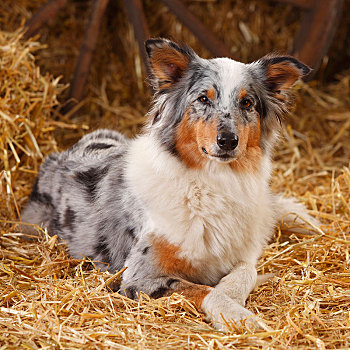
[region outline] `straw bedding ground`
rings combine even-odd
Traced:
[[[149,95],[141,77],[135,73],[135,61],[132,55],[137,52],[128,25],[121,20],[119,36],[124,36],[124,51],[117,57],[111,53],[111,48],[105,48],[109,66],[101,64],[105,57],[96,57],[105,77],[94,64],[88,87],[88,94],[81,111],[72,122],[59,113],[60,102],[67,91],[57,78],[40,72],[38,67],[58,74],[57,59],[49,63],[48,57],[57,53],[61,44],[62,57],[69,57],[69,50],[65,49],[66,40],[58,40],[59,45],[53,46],[48,29],[42,41],[47,40],[48,49],[34,41],[23,42],[18,33],[0,32],[0,174],[1,188],[0,217],[0,349],[78,348],[91,349],[163,349],[286,348],[350,348],[350,318],[350,168],[350,71],[344,71],[337,77],[336,82],[320,87],[314,83],[300,84],[296,87],[297,106],[285,122],[283,129],[284,141],[276,152],[274,173],[272,183],[274,190],[299,198],[323,224],[320,230],[311,227],[315,235],[294,234],[291,228],[278,229],[273,240],[266,249],[259,263],[259,273],[273,272],[276,276],[252,293],[246,305],[249,309],[261,315],[271,330],[252,333],[234,326],[227,335],[213,330],[187,300],[178,295],[158,300],[151,300],[144,294],[138,303],[108,291],[107,285],[120,277],[97,271],[89,261],[70,259],[63,244],[54,236],[31,242],[23,241],[14,223],[27,199],[36,173],[43,157],[50,152],[66,147],[83,134],[88,127],[93,128],[99,123],[116,127],[130,135],[134,134],[142,122]],[[40,6],[40,1],[30,5],[24,1],[6,2],[0,4],[13,14],[9,19],[0,18],[0,23],[12,29],[36,7]],[[175,20],[167,22],[163,19],[156,34],[176,34],[196,47],[197,43]],[[155,15],[150,16],[151,28],[156,27],[151,18],[164,14],[164,8],[147,0],[147,11],[154,10]],[[258,8],[253,22],[258,24],[267,9],[261,3],[252,1]],[[242,59],[261,54],[250,47],[246,54],[238,46],[237,52]],[[72,2],[69,6],[70,14],[77,14],[84,10],[81,2]],[[72,66],[70,61],[64,64],[62,81],[68,81]],[[273,43],[265,43],[260,34],[262,29],[255,28],[255,33],[266,52]],[[288,28],[282,30],[280,40],[291,35],[294,29],[292,22]],[[82,28],[82,23],[68,16],[67,25],[74,23],[73,29]],[[215,0],[200,3],[206,7],[215,5]],[[283,8],[281,17],[286,18],[290,8]],[[195,1],[189,5],[199,7]],[[234,16],[237,8],[232,5]],[[225,38],[231,44],[231,37]]]

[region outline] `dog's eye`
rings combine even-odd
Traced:
[[[203,95],[204,96],[200,96],[198,99],[201,103],[206,104],[210,103],[209,102],[209,98],[207,96]]]
[[[249,109],[252,105],[252,101],[251,100],[247,98],[243,98],[240,102],[240,106],[245,109]]]

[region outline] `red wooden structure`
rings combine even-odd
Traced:
[[[344,0],[274,0],[283,3],[288,3],[300,8],[304,11],[299,30],[294,41],[294,47],[291,53],[314,69],[314,74],[319,67],[333,39],[340,17]],[[70,89],[69,97],[78,101],[82,100],[84,88],[89,71],[92,57],[97,41],[101,22],[109,0],[92,0],[89,20],[85,32]],[[214,56],[222,56],[231,57],[231,53],[219,39],[179,0],[159,0],[165,4]],[[146,62],[146,53],[144,47],[145,40],[150,37],[149,32],[142,5],[142,0],[123,0],[126,9],[130,20],[134,28],[135,37],[138,43],[144,62]],[[66,5],[68,0],[50,0],[27,22],[25,36],[30,37],[37,33],[41,26],[56,15],[59,10]]]

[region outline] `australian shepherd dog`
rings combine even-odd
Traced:
[[[141,135],[133,139],[128,139],[118,132],[104,129],[90,133],[65,152],[50,154],[43,164],[22,217],[22,221],[42,225],[66,241],[71,255],[77,258],[88,257],[99,267],[114,272],[127,267],[122,276],[120,292],[135,300],[141,291],[154,298],[168,296],[175,292],[182,294],[198,308],[217,329],[225,329],[228,321],[245,321],[246,326],[259,324],[260,320],[244,307],[247,297],[258,281],[256,264],[281,217],[285,220],[295,220],[299,215],[312,221],[301,204],[272,193],[269,186],[271,171],[271,153],[278,138],[282,116],[288,111],[292,85],[301,77],[309,73],[310,69],[292,56],[269,55],[247,65],[228,58],[202,59],[190,48],[162,38],[147,40],[146,45],[151,73],[150,79],[155,92],[147,123]]]

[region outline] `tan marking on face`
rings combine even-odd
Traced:
[[[246,96],[247,96],[247,91],[244,89],[242,89],[239,93],[239,100],[240,100]]]
[[[176,137],[176,147],[177,151],[187,166],[191,168],[203,168],[208,160],[207,156],[203,153],[202,148],[203,147],[210,153],[212,145],[216,143],[217,131],[217,121],[205,122],[201,119],[195,122],[190,121],[189,118],[188,113],[186,113],[177,130]]]
[[[165,239],[153,238],[152,245],[157,262],[161,273],[173,276],[177,276],[188,279],[193,279],[198,273],[197,269],[192,266],[191,262],[183,258],[179,258],[180,249],[179,247],[171,244]]]
[[[209,154],[211,153],[213,144],[216,144],[217,140],[217,120],[213,120],[209,122],[206,122],[201,119],[196,123],[197,143],[199,147],[200,148],[204,147],[207,150]]]
[[[212,89],[207,90],[207,96],[210,100],[214,100],[216,97],[216,92],[214,88],[210,88]]]
[[[161,81],[169,81],[169,82],[162,84],[162,88],[166,88],[170,87],[173,82],[175,82],[177,77],[181,76],[186,69],[189,63],[189,59],[187,57],[176,50],[170,47],[167,48],[155,49],[151,59],[153,70],[156,77]]]
[[[260,119],[258,115],[256,119],[254,122],[255,123],[250,123],[249,128],[249,133],[248,138],[247,147],[260,147],[261,133],[260,123]]]
[[[260,143],[261,135],[260,122],[260,118],[258,118],[253,122],[249,123],[246,125],[242,124],[238,126],[239,148],[239,154],[237,155],[237,159],[230,163],[231,168],[236,171],[245,172],[254,172],[258,170],[261,157],[261,150]]]

